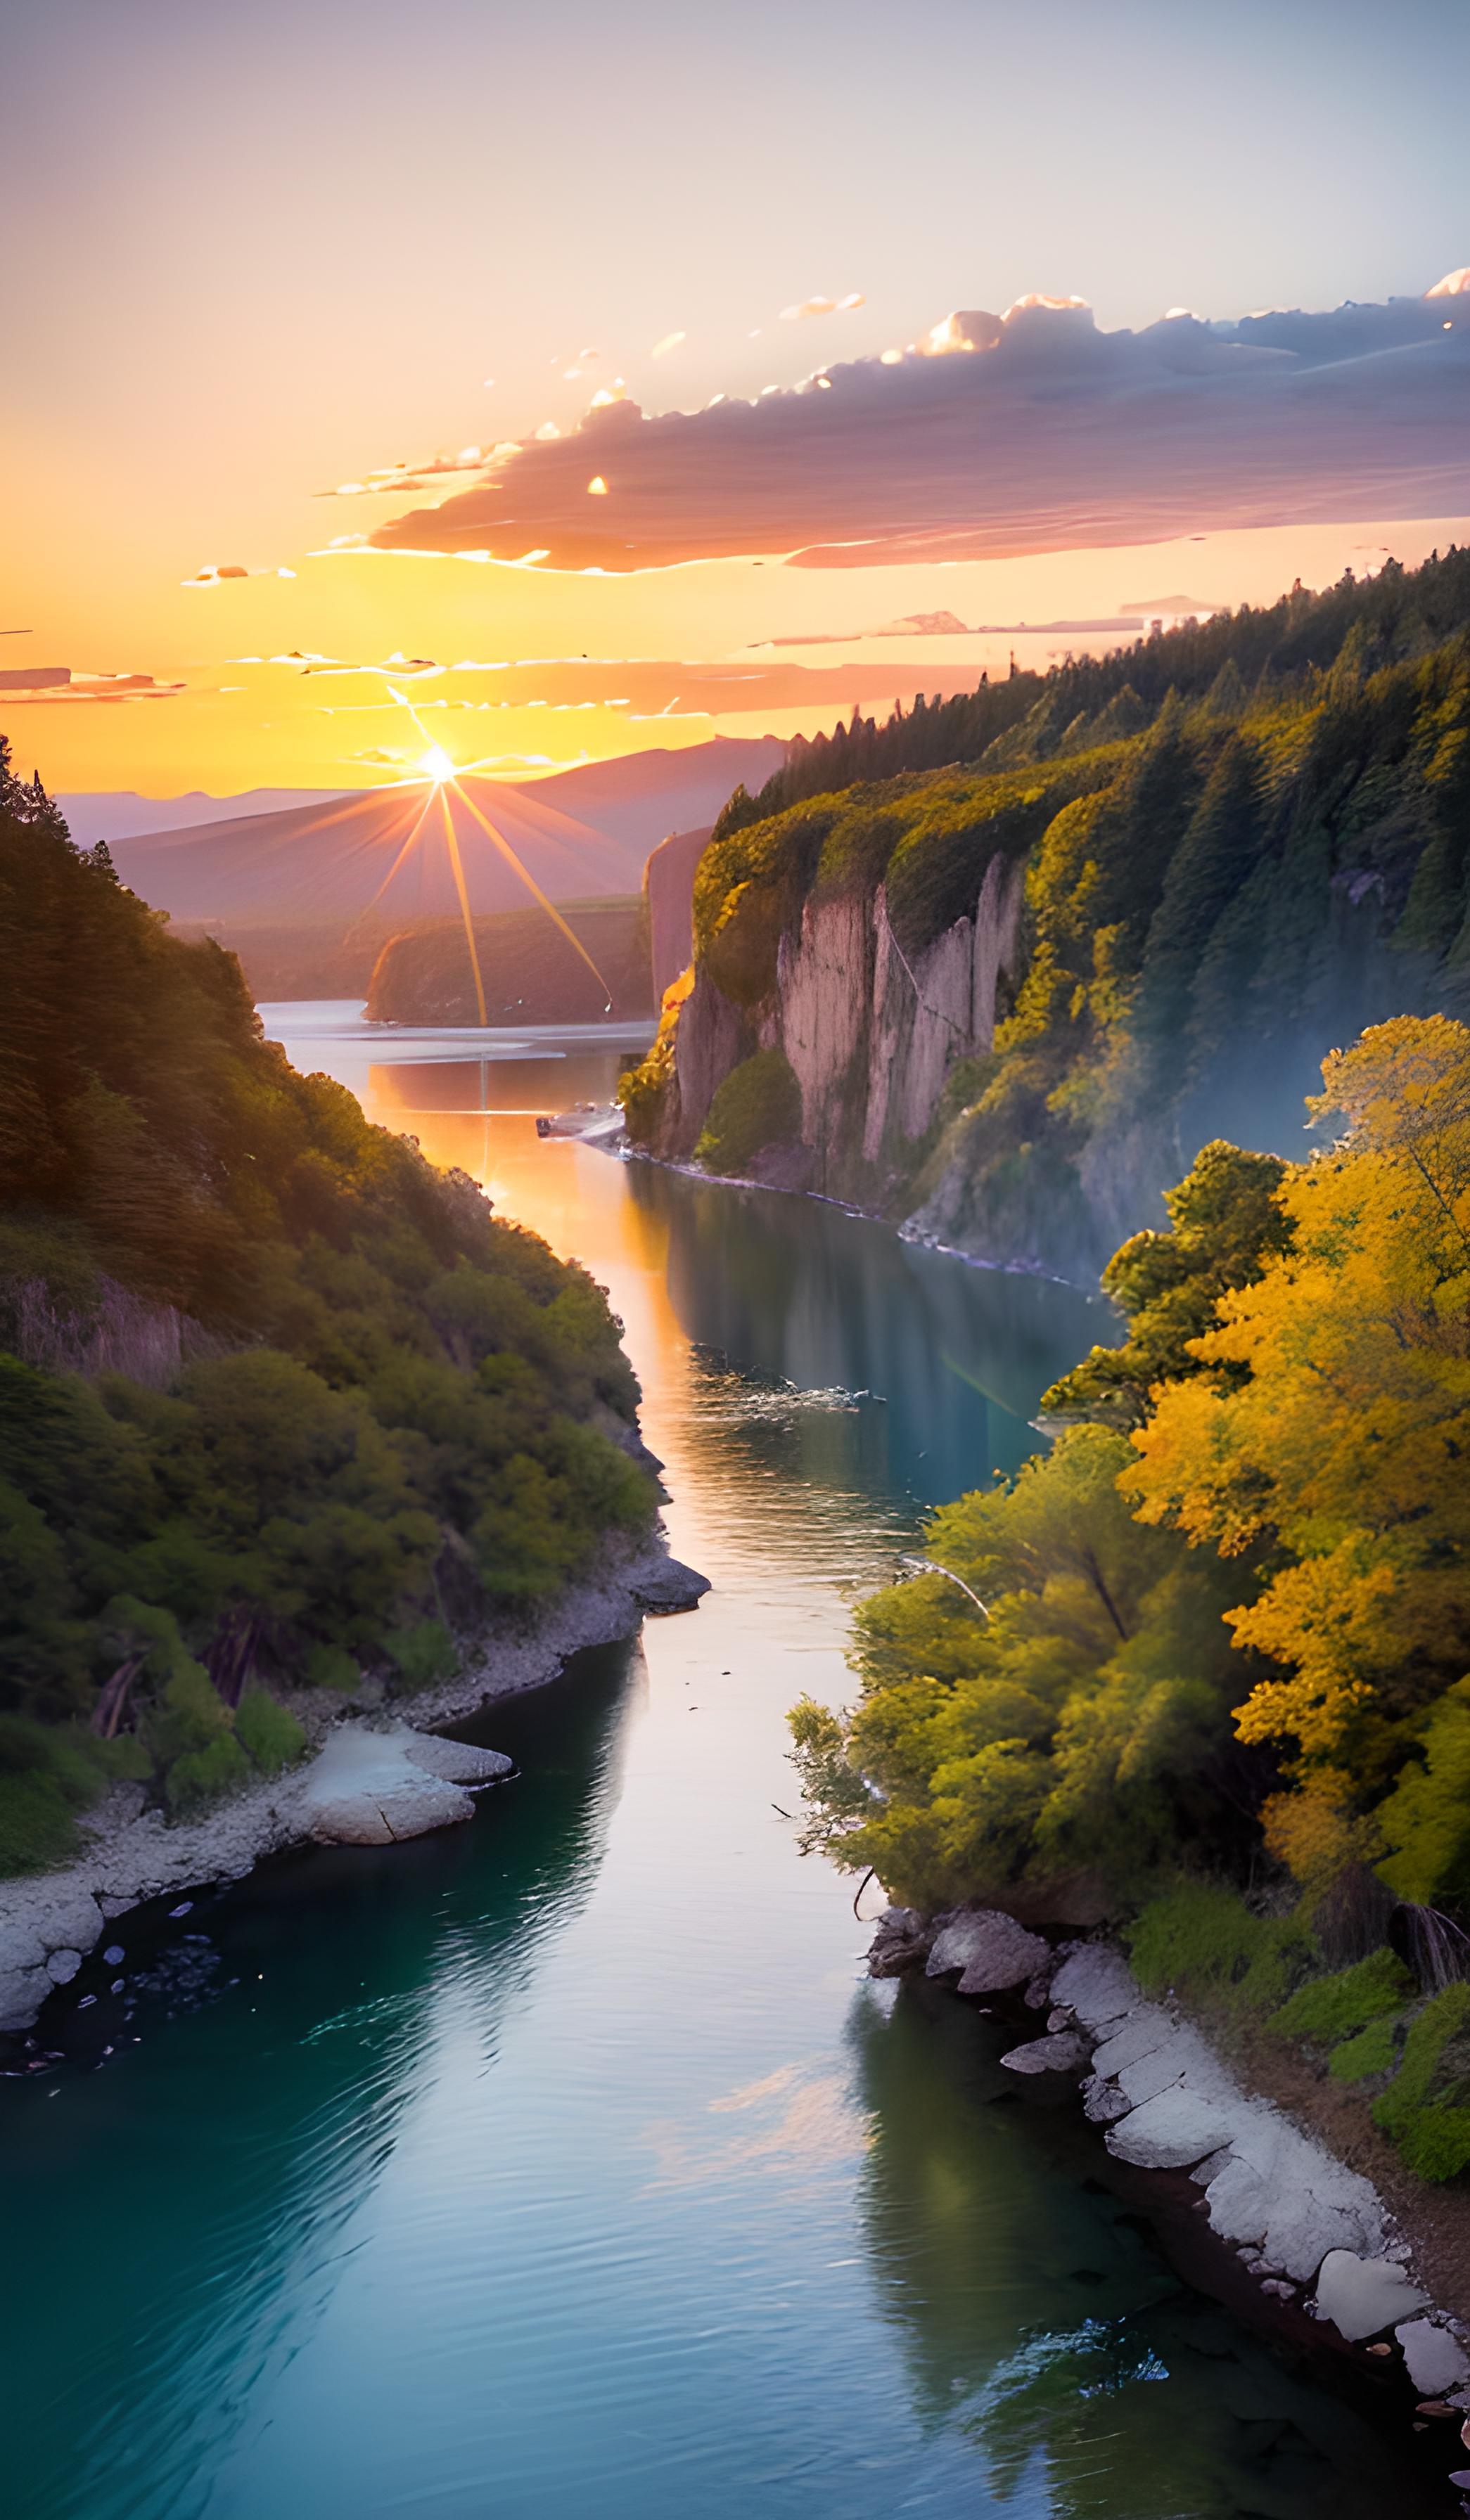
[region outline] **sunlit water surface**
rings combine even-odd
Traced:
[[[301,1064],[336,1064],[375,1114],[416,1134],[608,1284],[644,1385],[646,1435],[666,1463],[672,1544],[715,1585],[696,1615],[658,1622],[475,1727],[522,1763],[469,1825],[400,1849],[301,1852],[175,1918],[121,1924],[123,1996],[98,1962],[68,1996],[93,1992],[91,2055],[0,2091],[0,2194],[5,2233],[5,2507],[27,2520],[882,2520],[901,2512],[1056,2520],[1366,2520],[1402,2506],[1379,2438],[1171,2275],[1145,2226],[1100,2183],[1097,2139],[1072,2107],[1019,2092],[996,2059],[1015,2036],[945,1995],[867,1983],[850,1882],[795,1851],[784,1712],[804,1690],[841,1701],[849,1605],[910,1546],[922,1506],[1019,1462],[1039,1390],[1103,1325],[1070,1289],[968,1269],[827,1208],[630,1167],[497,1113],[607,1090],[611,1066],[584,1058],[529,1082],[511,1065],[369,1065],[319,1014]]]

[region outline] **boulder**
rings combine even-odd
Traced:
[[[1373,2186],[1301,2133],[1267,2103],[1242,2094],[1231,2111],[1226,2155],[1205,2187],[1212,2226],[1225,2239],[1261,2244],[1274,2265],[1297,2281],[1309,2281],[1331,2250],[1376,2255],[1383,2239],[1382,2210]]]
[[[1051,2071],[1077,2072],[1087,2063],[1089,2044],[1075,2031],[1060,2031],[1049,2034],[1012,2049],[1002,2056],[1001,2063],[1014,2072],[1031,2075]]]
[[[633,1598],[645,1611],[655,1615],[666,1615],[693,1609],[711,1587],[709,1579],[671,1556],[661,1564],[639,1569],[630,1586]]]
[[[1115,2085],[1105,2082],[1093,2073],[1082,2086],[1082,2099],[1084,2114],[1093,2123],[1108,2126],[1129,2114],[1129,2103]]]
[[[869,1975],[881,1978],[900,1975],[922,1963],[927,1957],[932,1939],[931,1930],[920,1911],[890,1906],[880,1916],[868,1957]]]
[[[1005,1990],[1030,1980],[1050,1956],[1045,1940],[1023,1927],[1001,1911],[957,1912],[942,1919],[928,1955],[927,1974],[939,1977],[959,1970],[959,1992],[976,1996]]]
[[[313,1836],[326,1843],[387,1844],[471,1818],[475,1809],[467,1783],[487,1781],[510,1773],[513,1764],[502,1754],[414,1732],[403,1724],[376,1730],[363,1722],[340,1725],[302,1777],[299,1789],[301,1811]]]
[[[1396,2333],[1412,2384],[1423,2397],[1439,2397],[1470,2378],[1470,2362],[1454,2334],[1428,2318],[1416,2318],[1397,2326]]]
[[[1183,2168],[1194,2164],[1227,2138],[1230,2131],[1227,2114],[1217,2101],[1176,2084],[1130,2110],[1129,2114],[1108,2129],[1105,2140],[1114,2155],[1144,2168]]]
[[[1086,2029],[1099,2034],[1142,2002],[1140,1992],[1125,1960],[1117,1951],[1105,1945],[1086,1945],[1067,1958],[1051,1982],[1051,2002],[1069,2006]]]
[[[1332,2249],[1318,2269],[1316,2286],[1316,2315],[1336,2325],[1349,2343],[1362,2340],[1427,2307],[1427,2295],[1411,2284],[1398,2268],[1380,2257],[1363,2257],[1345,2249]]]

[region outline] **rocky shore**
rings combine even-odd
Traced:
[[[291,1701],[308,1730],[313,1755],[290,1771],[232,1796],[196,1820],[170,1824],[159,1810],[144,1810],[141,1786],[119,1785],[83,1822],[87,1851],[66,1868],[0,1882],[0,2033],[28,2030],[54,1988],[69,1983],[112,1921],[148,1900],[244,1876],[264,1857],[300,1842],[387,1843],[470,1818],[474,1791],[511,1773],[511,1762],[496,1752],[443,1738],[431,1728],[463,1719],[490,1702],[541,1685],[576,1650],[628,1636],[643,1616],[693,1608],[709,1585],[657,1545],[610,1565],[596,1582],[574,1588],[535,1626],[489,1636],[470,1650],[455,1678],[384,1711],[373,1688],[346,1704],[319,1692]]]
[[[1417,2422],[1443,2425],[1447,2449],[1470,2437],[1470,2329],[1435,2304],[1416,2276],[1412,2248],[1373,2184],[1298,2128],[1276,2104],[1245,2090],[1196,2027],[1168,2003],[1145,1999],[1119,1948],[1105,1941],[1049,1942],[999,1911],[959,1911],[927,1919],[915,1911],[890,1908],[880,1920],[868,1960],[874,1976],[921,1973],[950,1983],[961,1996],[1009,2000],[1042,2016],[1038,2034],[1012,2047],[1000,2061],[1018,2076],[1065,2075],[1077,2084],[1083,2110],[1116,2159],[1146,2171],[1182,2173],[1202,2191],[1194,2207],[1272,2305],[1329,2324],[1341,2342],[1386,2361],[1396,2356],[1417,2400]],[[1462,2447],[1450,2484],[1470,2490],[1470,2451]]]

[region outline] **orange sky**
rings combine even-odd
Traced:
[[[916,342],[951,308],[1005,308],[1034,289],[1081,293],[1110,334],[1191,302],[1212,316],[1418,294],[1464,255],[1461,95],[1470,36],[1430,0],[1404,0],[1393,23],[1354,1],[1332,12],[1332,42],[1268,0],[1192,14],[1162,0],[1040,0],[1024,14],[977,0],[916,0],[901,32],[876,0],[712,8],[500,12],[477,0],[423,0],[410,29],[386,1],[258,0],[249,12],[201,11],[191,0],[52,0],[8,25],[0,210],[7,238],[7,370],[0,678],[49,666],[141,679],[133,697],[22,699],[0,683],[0,728],[51,787],[180,791],[377,784],[423,747],[381,669],[395,654],[433,660],[412,686],[418,710],[456,762],[555,763],[734,733],[807,731],[903,693],[964,688],[1017,648],[1028,664],[1096,639],[896,639],[768,652],[753,642],[859,632],[939,608],[973,623],[1093,617],[1159,595],[1261,601],[1396,553],[1407,562],[1467,532],[1464,518],[1291,527],[999,562],[846,568],[786,567],[777,553],[615,578],[330,547],[466,483],[345,500],[337,487],[379,469],[575,429],[594,393],[627,391],[649,415],[761,394]],[[584,688],[557,660],[646,660],[635,689]],[[757,679],[689,691],[687,667],[722,662]],[[366,671],[303,672],[291,652]],[[212,565],[253,572],[209,585],[186,583]]]
[[[901,691],[966,688],[984,667],[1003,671],[1010,652],[1043,667],[1059,650],[1110,644],[1084,635],[858,639],[773,653],[756,641],[863,630],[924,610],[945,609],[970,622],[1107,617],[1123,605],[1186,592],[1208,603],[1272,600],[1298,575],[1314,585],[1378,563],[1386,547],[1408,563],[1470,532],[1468,520],[1294,527],[1000,562],[819,572],[729,561],[613,580],[393,555],[316,557],[289,548],[283,562],[298,573],[186,588],[139,567],[128,589],[126,646],[108,603],[74,585],[49,588],[39,554],[6,587],[11,615],[39,624],[28,639],[0,641],[0,664],[69,662],[75,670],[141,671],[185,688],[170,698],[0,701],[19,766],[58,789],[130,788],[161,797],[200,786],[221,794],[256,786],[348,787],[378,784],[402,773],[371,752],[419,756],[424,740],[390,691],[406,691],[426,728],[457,763],[488,759],[572,760],[735,734],[805,732],[850,712],[844,672],[868,712]],[[806,671],[821,679],[821,696],[804,705],[719,706],[719,692],[681,691],[677,660],[728,659],[737,672]],[[583,658],[663,660],[666,677],[642,668],[591,678],[620,686],[591,703],[531,703],[525,695],[575,688],[575,676],[534,661],[509,677],[457,664]],[[435,670],[304,671],[290,652],[376,669],[392,653],[430,660]],[[667,717],[658,697],[666,679],[674,704]],[[612,705],[634,681],[633,707]]]

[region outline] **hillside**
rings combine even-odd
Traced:
[[[656,1495],[633,1445],[637,1390],[601,1291],[533,1237],[498,1220],[468,1179],[435,1171],[408,1143],[368,1125],[352,1096],[322,1077],[300,1077],[261,1036],[237,964],[211,943],[186,945],[116,880],[105,850],[77,852],[45,795],[12,779],[0,749],[0,1872],[65,1854],[73,1808],[121,1772],[178,1812],[289,1754],[300,1732],[273,1692],[294,1684],[353,1688],[365,1664],[394,1687],[435,1677],[491,1609],[544,1599],[592,1563],[610,1535],[646,1529]]]
[[[458,916],[458,879],[445,830],[449,818],[472,910],[480,914],[518,909],[530,897],[517,859],[543,893],[556,901],[635,893],[650,850],[669,832],[712,822],[739,780],[770,774],[785,753],[774,740],[719,740],[679,750],[653,750],[523,782],[469,775],[436,792],[422,780],[267,812],[209,817],[183,827],[109,838],[119,875],[128,885],[175,919],[225,929],[239,942],[251,925],[301,921],[344,923],[376,912],[399,927],[405,921]],[[495,827],[509,849],[485,832],[482,817]]]
[[[561,931],[540,909],[517,910],[474,921],[474,935],[489,1024],[597,1022],[611,1006],[620,1018],[655,1012],[646,912],[641,896],[562,906],[566,922],[606,982],[606,991]],[[464,930],[459,921],[422,924],[386,940],[373,967],[366,1011],[372,1020],[421,1024],[475,1024],[478,1006]]]
[[[1160,1193],[1211,1137],[1299,1150],[1302,1101],[1326,1051],[1382,1015],[1462,1002],[1470,832],[1470,553],[1429,562],[1154,637],[1114,658],[1070,666],[797,750],[758,798],[733,796],[698,869],[693,977],[626,1094],[630,1131],[650,1151],[811,1187],[889,1213],[978,1256],[1091,1278],[1123,1235],[1161,1216]],[[979,757],[942,768],[946,747],[983,744]]]

